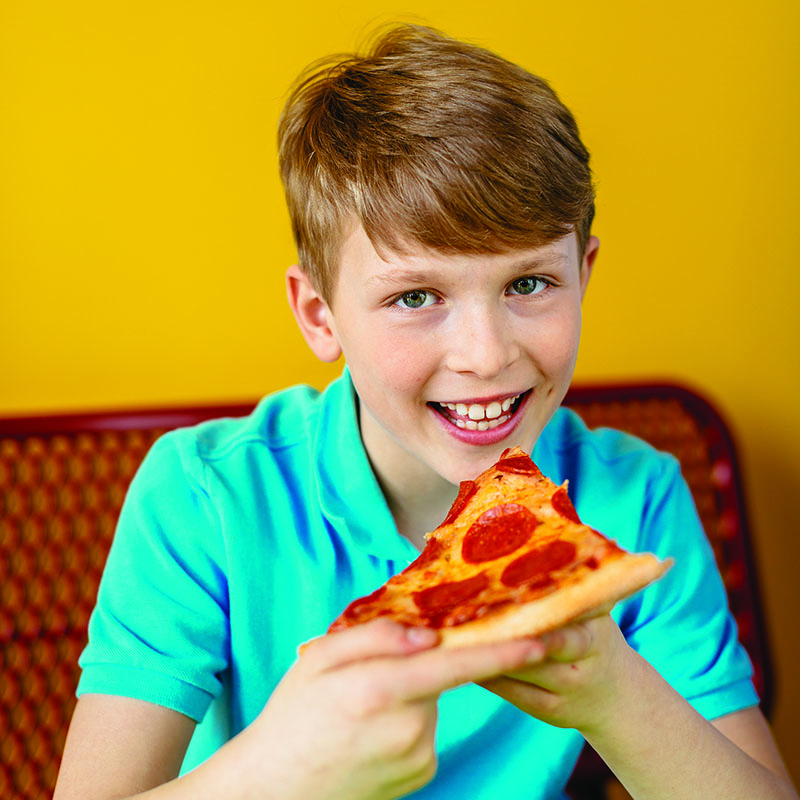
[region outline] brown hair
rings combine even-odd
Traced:
[[[365,56],[336,56],[313,64],[299,77],[278,123],[280,166],[301,267],[328,303],[332,296],[341,245],[352,224],[359,221],[379,253],[384,248],[400,253],[417,244],[442,252],[478,253],[544,245],[575,230],[581,255],[588,239],[594,211],[594,197],[588,152],[582,144],[573,116],[544,80],[480,47],[458,41],[428,28],[404,24],[380,35]]]

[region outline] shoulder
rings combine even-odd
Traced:
[[[319,410],[321,396],[318,391],[308,386],[296,386],[265,396],[248,416],[237,418],[222,418],[210,420],[191,427],[179,429],[167,434],[177,448],[209,462],[226,458],[231,452],[252,446],[278,451],[307,441]]]
[[[168,432],[155,442],[135,475],[126,495],[115,536],[116,551],[127,553],[123,561],[132,561],[139,554],[151,561],[155,553],[169,553],[168,560],[178,561],[192,575],[203,575],[201,583],[213,587],[215,596],[224,594],[220,581],[233,557],[251,557],[267,539],[266,531],[276,531],[295,526],[298,516],[314,513],[314,436],[322,395],[309,387],[296,387],[265,397],[249,415],[239,418],[220,418]]]
[[[307,456],[322,402],[322,394],[309,386],[296,386],[264,397],[248,416],[212,419],[193,426],[176,429],[165,434],[156,441],[136,477],[135,481],[153,483],[168,482],[181,475],[199,488],[206,485],[211,475],[244,468],[251,471],[280,463],[285,465]]]
[[[652,545],[650,532],[654,516],[661,516],[667,505],[690,517],[695,513],[683,478],[678,460],[671,454],[658,451],[648,443],[625,432],[608,428],[589,429],[575,412],[567,408],[560,408],[540,437],[534,461],[541,454],[539,467],[557,483],[567,481],[569,494],[582,519],[629,549],[646,549]]]
[[[589,476],[597,480],[627,480],[635,476],[647,476],[652,479],[668,473],[670,476],[679,471],[679,463],[673,455],[659,451],[643,440],[626,432],[610,428],[589,429],[579,415],[569,408],[563,407],[557,411],[543,433],[537,448],[541,448],[543,455],[559,473],[564,473],[563,479],[575,480]]]
[[[332,382],[323,392],[301,385],[266,396],[247,417],[216,419],[167,433],[154,444],[134,478],[128,497],[130,506],[158,508],[161,516],[192,513],[222,531],[224,537],[241,537],[243,531],[281,530],[287,527],[298,529],[325,511],[329,494],[337,496],[341,475],[348,475],[352,484],[360,462],[368,465],[360,443],[352,385],[346,375]],[[332,510],[338,514],[340,505],[353,505],[343,501]]]

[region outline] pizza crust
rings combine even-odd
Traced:
[[[563,626],[592,611],[609,606],[634,593],[663,575],[672,564],[672,559],[662,561],[652,554],[639,554],[623,553],[600,564],[597,570],[583,577],[580,581],[560,586],[557,591],[530,602],[502,609],[461,625],[440,629],[441,647],[452,648],[505,641],[517,638],[533,637]]]

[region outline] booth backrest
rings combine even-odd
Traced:
[[[119,511],[129,482],[149,447],[165,431],[215,417],[246,415],[253,404],[93,414],[0,419],[0,799],[32,800],[51,795],[74,703],[78,672],[77,660],[86,640],[88,622]],[[573,387],[566,401],[593,427],[606,425],[630,431],[679,457],[723,575],[742,640],[756,666],[756,683],[768,712],[771,700],[771,674],[735,451],[725,424],[707,402],[685,388],[660,386]],[[591,764],[583,769],[587,780],[594,781]]]

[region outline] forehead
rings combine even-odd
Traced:
[[[376,248],[361,226],[357,224],[348,234],[341,245],[336,285],[358,283],[371,286],[388,285],[397,283],[425,281],[426,279],[460,277],[466,274],[484,274],[493,267],[500,269],[528,268],[538,270],[565,268],[572,264],[578,264],[577,240],[574,232],[543,246],[480,254],[470,253],[446,253],[411,244],[400,252]]]

